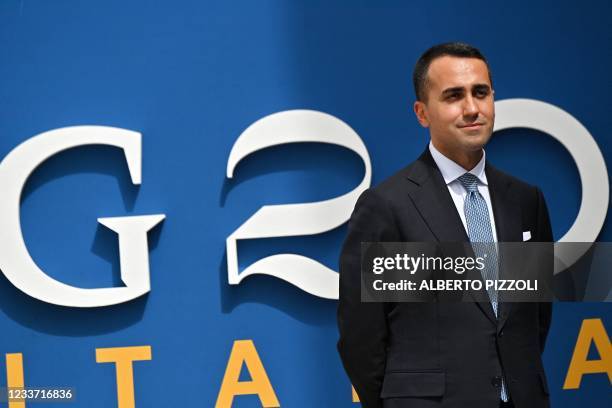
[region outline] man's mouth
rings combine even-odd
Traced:
[[[474,124],[470,124],[459,126],[459,127],[463,129],[477,129],[485,125],[482,123],[472,123]]]

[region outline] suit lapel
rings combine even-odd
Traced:
[[[406,171],[406,178],[412,182],[414,186],[409,193],[414,204],[429,228],[439,242],[465,242],[469,240],[461,220],[447,188],[446,184],[431,155],[427,149],[415,163]]]
[[[510,179],[491,166],[487,164],[485,169],[487,177],[495,221],[498,242],[522,242],[521,222],[522,216],[520,206],[512,192],[512,183]],[[503,291],[499,295],[498,332],[502,329],[512,309],[512,303],[507,302],[503,302]],[[500,270],[500,279],[504,272]],[[501,257],[503,257],[503,249],[501,249]],[[499,264],[503,265],[504,261]]]
[[[512,192],[512,184],[510,179],[491,166],[487,164],[485,168],[493,210],[495,220],[498,242],[522,242],[521,227],[521,215],[520,206]]]

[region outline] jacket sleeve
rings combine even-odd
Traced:
[[[553,242],[552,228],[546,204],[542,192],[537,188],[538,212],[537,216],[538,222],[538,242]],[[541,353],[543,353],[552,318],[552,302],[541,302],[539,305],[539,329],[540,347]]]
[[[399,241],[399,235],[390,210],[380,196],[372,190],[366,190],[358,200],[348,226],[348,232],[340,257],[340,277],[338,315],[339,338],[338,349],[345,369],[360,399],[362,406],[366,408],[379,408],[383,406],[380,397],[385,368],[388,330],[385,310],[387,306],[383,303],[361,303],[361,242]]]

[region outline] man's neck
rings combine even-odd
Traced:
[[[467,171],[472,170],[480,161],[482,159],[483,151],[482,149],[475,151],[467,151],[469,152],[461,151],[460,152],[454,151],[449,151],[441,148],[432,142],[435,148],[442,154],[462,167]]]

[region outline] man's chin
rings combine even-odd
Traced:
[[[462,144],[463,150],[467,152],[478,152],[482,150],[485,146],[488,139],[483,139],[479,140],[473,140],[467,141]]]
[[[470,150],[477,151],[483,148],[487,144],[490,139],[491,135],[484,132],[478,132],[471,134],[464,134],[462,138],[463,145]]]

